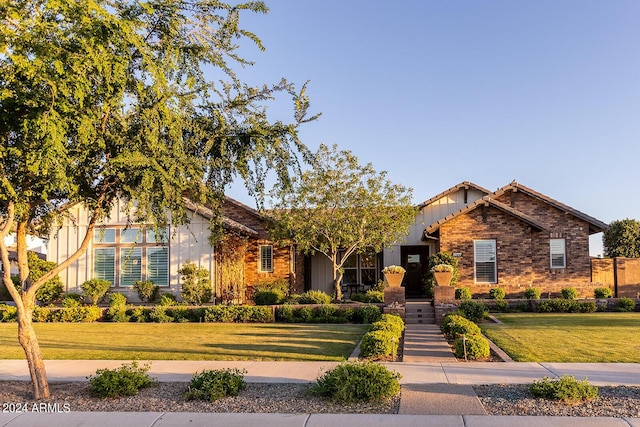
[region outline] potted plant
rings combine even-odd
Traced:
[[[451,279],[453,275],[454,267],[450,265],[446,264],[438,264],[433,267],[432,272],[438,286],[449,286]]]
[[[385,267],[382,271],[386,280],[390,287],[400,287],[402,283],[403,278],[406,271],[403,267],[394,265]]]

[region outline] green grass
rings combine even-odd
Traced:
[[[495,316],[504,324],[484,323],[480,325],[485,335],[506,352],[516,361],[527,362],[577,362],[594,363],[598,362],[619,363],[640,363],[640,341],[637,337],[640,326],[640,313],[602,313],[580,314],[540,314],[524,313],[522,314],[500,314]]]
[[[57,359],[130,360],[136,358],[146,360],[279,360],[302,361],[342,361],[348,357],[370,325],[227,324],[209,323],[63,323],[35,323],[34,327],[45,359]],[[17,341],[17,323],[1,323],[0,328],[0,359],[21,359],[26,356]]]

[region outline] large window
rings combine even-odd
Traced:
[[[550,239],[550,258],[551,268],[565,268],[566,264],[565,239]]]
[[[129,287],[139,280],[148,280],[159,286],[169,286],[169,252],[167,244],[167,230],[162,230],[156,235],[153,229],[141,227],[133,227],[129,228],[102,228],[94,230],[93,277],[107,280],[115,287]]]
[[[346,285],[353,284],[359,284],[369,286],[374,286],[377,282],[377,260],[375,252],[367,252],[360,254],[351,254],[343,264],[343,278],[342,283]]]
[[[273,245],[260,245],[260,259],[259,272],[273,272]]]
[[[474,245],[475,283],[497,283],[496,262],[496,244],[495,240],[475,240]]]

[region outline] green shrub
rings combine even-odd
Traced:
[[[613,293],[611,289],[607,287],[601,287],[594,289],[594,297],[597,299],[607,298],[611,298],[613,297]]]
[[[224,397],[234,396],[238,396],[239,392],[246,388],[246,383],[243,378],[247,370],[229,369],[224,369],[220,370],[207,370],[194,374],[190,382],[187,391],[183,392],[183,397],[188,400],[192,400],[199,399],[213,402]]]
[[[167,310],[167,315],[173,317],[174,322],[180,323],[184,323],[193,321],[197,322],[199,319],[195,313],[193,309],[190,309],[186,307],[174,307]]]
[[[149,315],[150,320],[156,323],[170,323],[174,321],[173,317],[167,315],[166,312],[167,308],[164,306],[157,305],[150,310]]]
[[[339,317],[339,309],[337,306],[328,304],[330,305],[323,305],[315,309],[315,317],[317,322],[324,323],[345,323],[336,321]]]
[[[171,293],[165,292],[167,293],[162,293],[159,300],[159,305],[166,306],[173,306],[177,305],[177,300],[175,296]]]
[[[631,312],[635,310],[635,306],[636,304],[634,300],[630,298],[623,297],[618,300],[618,305],[617,303],[616,311],[623,312]]]
[[[36,299],[41,303],[45,305],[51,303],[59,298],[63,291],[62,282],[58,275],[57,275],[41,286],[36,293]],[[27,256],[27,261],[29,269],[29,278],[32,283],[43,276],[57,266],[56,262],[41,260],[36,253],[32,251],[28,251]],[[20,284],[18,279],[16,284]]]
[[[149,309],[148,309],[144,307],[135,307],[131,310],[131,314],[130,316],[129,321],[134,322],[142,323],[146,322],[150,320],[149,315]]]
[[[17,321],[17,309],[15,306],[11,306],[6,304],[0,304],[0,322],[13,322]]]
[[[71,307],[55,309],[50,309],[46,321],[51,322],[71,322],[75,323],[84,322],[94,322],[102,317],[102,310],[96,306],[74,306],[76,307]]]
[[[480,329],[478,325],[464,317],[456,314],[447,314],[443,320],[442,329],[444,333],[449,335],[455,338],[460,335],[480,334]]]
[[[386,356],[395,356],[399,345],[399,340],[396,334],[387,330],[373,330],[363,335],[360,346],[360,355],[365,358],[372,358]]]
[[[385,367],[379,364],[367,361],[368,362],[345,362],[319,377],[311,390],[312,394],[328,398],[338,402],[374,401],[395,396],[400,392],[400,374],[390,371]]]
[[[454,350],[457,358],[464,358],[466,353],[466,359],[484,359],[490,355],[490,347],[487,339],[479,334],[470,334],[463,337],[459,337],[454,340]]]
[[[405,324],[401,317],[395,314],[382,314],[380,320],[375,322],[371,324],[370,330],[387,330],[393,332],[400,337],[405,328]]]
[[[493,305],[495,310],[499,312],[507,312],[509,309],[509,305],[507,301],[503,299],[496,299]]]
[[[317,290],[312,290],[305,292],[298,297],[298,304],[331,304],[331,297],[327,294],[321,291]]]
[[[233,322],[242,323],[269,323],[274,321],[272,309],[271,308],[262,306],[214,306],[205,308],[203,317],[205,322],[224,322],[229,323]]]
[[[134,281],[133,287],[136,291],[140,300],[144,302],[151,302],[157,300],[160,288],[151,281]]]
[[[459,288],[455,288],[455,299],[462,300],[468,300],[472,299],[472,295],[471,291],[469,287],[463,287]]]
[[[570,287],[566,288],[563,288],[561,291],[562,298],[567,299],[573,300],[578,298],[578,293],[577,289]]]
[[[546,377],[538,381],[534,381],[529,387],[529,391],[535,396],[559,401],[567,403],[575,403],[595,399],[598,395],[598,388],[590,384],[586,378],[580,382],[572,376],[563,375],[561,378],[553,380]]]
[[[286,297],[284,293],[278,289],[268,289],[262,290],[255,291],[253,296],[253,300],[256,305],[273,305],[280,304],[284,301]]]
[[[50,321],[49,318],[51,311],[50,309],[38,307],[35,307],[33,312],[32,315],[32,321],[35,322],[45,322]]]
[[[94,306],[103,299],[110,288],[111,284],[109,281],[97,278],[95,278],[84,282],[81,284],[81,288],[84,295],[88,297],[91,301]]]
[[[253,285],[254,292],[258,292],[270,290],[274,290],[278,291],[284,295],[288,295],[290,286],[288,280],[281,278],[276,278],[272,280],[267,280],[259,282]]]
[[[109,295],[109,306],[112,307],[122,308],[126,308],[127,299],[125,295],[120,293],[113,293]]]
[[[198,305],[210,301],[212,294],[211,282],[209,278],[209,271],[205,268],[195,266],[197,265],[187,260],[178,271],[181,276],[181,290],[180,292],[183,300],[190,304]]]
[[[596,304],[592,301],[580,302],[576,300],[566,299],[550,299],[548,300],[540,301],[537,306],[537,311],[543,313],[555,312],[562,313],[577,313],[581,312],[584,313],[595,312],[597,308]]]
[[[540,289],[536,288],[528,288],[524,293],[524,297],[527,299],[531,299],[536,300],[540,299],[541,293]]]
[[[368,290],[365,294],[366,301],[364,302],[371,303],[384,303],[384,291]]]
[[[381,309],[377,306],[364,306],[359,308],[356,313],[356,318],[362,323],[373,323],[381,319],[382,314]]]
[[[462,315],[466,318],[474,322],[477,322],[483,319],[488,310],[485,304],[481,302],[477,301],[471,301],[467,300],[460,303],[458,308]]]
[[[107,311],[107,318],[113,322],[127,322],[131,319],[127,313],[126,296],[122,294],[118,293],[112,293],[109,297],[109,308]]]
[[[124,364],[119,368],[111,370],[109,369],[100,369],[96,371],[96,376],[88,376],[90,393],[94,396],[102,398],[106,398],[122,396],[131,396],[136,394],[142,388],[149,387],[155,383],[147,374],[151,366],[147,364],[142,367],[138,367],[138,362],[134,361],[129,364]]]
[[[62,306],[65,307],[77,307],[81,306],[84,302],[84,296],[76,293],[70,293],[65,295],[62,299]]]
[[[504,288],[499,287],[497,288],[491,288],[489,294],[491,299],[496,299],[496,300],[500,299],[504,299],[506,295]]]
[[[524,312],[529,311],[530,306],[526,302],[520,301],[518,302],[517,302],[513,310],[516,312]]]
[[[295,323],[297,318],[296,314],[296,310],[293,306],[289,305],[286,305],[276,308],[275,314],[276,318],[276,321],[290,323]]]

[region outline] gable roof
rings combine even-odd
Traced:
[[[499,197],[508,191],[520,191],[528,195],[544,202],[560,210],[570,214],[578,218],[583,220],[589,224],[589,234],[592,234],[604,231],[608,228],[607,224],[599,220],[571,207],[521,184],[514,180],[510,183],[494,192],[495,197]]]
[[[424,201],[417,206],[419,210],[443,197],[456,192],[461,189],[467,189],[471,188],[476,190],[487,195],[491,193],[490,191],[476,184],[469,181],[465,181],[444,191],[443,192]]]
[[[259,232],[238,222],[223,215],[222,220],[223,228],[234,231],[241,234],[249,236],[258,236]],[[198,214],[207,219],[211,219],[214,215],[211,209],[201,205],[199,205],[190,200],[185,198],[185,206],[194,213]]]
[[[491,206],[511,215],[532,227],[534,229],[538,231],[543,231],[547,229],[543,224],[531,217],[507,205],[497,201],[490,196],[485,196],[480,199],[453,213],[430,225],[425,228],[425,233],[428,234],[432,233],[438,229],[443,224],[457,217],[472,211],[481,206]]]

